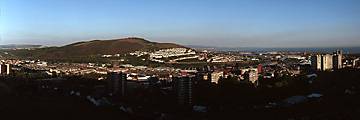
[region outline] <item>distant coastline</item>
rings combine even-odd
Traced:
[[[265,52],[278,51],[297,52],[307,52],[326,53],[332,53],[332,52],[337,50],[341,50],[346,54],[359,54],[360,52],[360,47],[317,47],[319,48],[311,47],[307,47],[289,48],[272,48],[254,47],[219,47],[201,46],[197,46],[189,45],[188,47],[195,49],[204,49],[220,51],[235,51],[254,52]]]
[[[26,44],[10,44],[6,45],[0,45],[0,49],[26,49],[33,48],[37,48],[44,47],[42,45],[38,45]]]

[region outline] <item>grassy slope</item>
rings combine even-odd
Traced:
[[[184,47],[179,45],[170,43],[161,43],[151,42],[141,38],[122,38],[124,39],[104,40],[96,40],[83,42],[79,42],[60,47],[54,47],[42,48],[31,50],[7,50],[14,58],[30,58],[35,59],[58,60],[82,61],[90,60],[91,61],[101,59],[99,56],[105,54],[122,54],[131,52],[139,50],[155,50],[167,48]]]

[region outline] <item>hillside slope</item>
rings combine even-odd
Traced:
[[[177,48],[181,47],[183,48],[184,46],[179,45],[171,43],[163,43],[151,42],[147,40],[140,38],[130,37],[132,38],[127,38],[108,40],[96,40],[81,42],[79,42],[67,45],[60,47],[54,47],[42,48],[33,50],[29,50],[25,52],[22,50],[11,52],[16,55],[24,57],[41,58],[60,58],[79,57],[99,55],[108,54],[122,54],[131,52],[139,50],[156,50],[170,48]]]

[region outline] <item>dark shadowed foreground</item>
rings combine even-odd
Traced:
[[[239,84],[230,78],[219,81],[219,85],[213,85],[208,88],[196,87],[193,91],[199,91],[194,93],[194,104],[202,104],[209,107],[208,112],[197,112],[193,111],[187,106],[179,106],[174,102],[171,93],[167,96],[157,94],[156,89],[151,89],[139,90],[126,98],[107,97],[114,105],[95,106],[85,96],[79,95],[70,95],[67,90],[80,87],[83,88],[82,94],[98,94],[91,88],[106,83],[96,82],[88,79],[86,83],[82,80],[74,81],[70,78],[65,82],[42,82],[34,80],[24,80],[14,77],[2,77],[0,84],[0,114],[5,117],[20,118],[37,118],[41,119],[52,118],[58,118],[63,119],[67,118],[90,119],[180,119],[193,119],[197,120],[218,119],[273,119],[296,120],[308,120],[312,119],[321,120],[335,119],[342,120],[355,120],[360,118],[360,72],[357,70],[346,69],[338,71],[317,73],[318,77],[312,79],[313,83],[309,83],[309,79],[303,76],[292,78],[288,78],[284,77],[279,80],[262,80],[261,86],[257,87],[250,87],[243,84]],[[42,88],[43,85],[58,86],[50,89]],[[124,110],[124,106],[132,106],[131,110]],[[305,98],[309,93],[316,97],[309,97]]]

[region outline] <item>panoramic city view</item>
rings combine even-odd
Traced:
[[[0,0],[0,118],[21,119],[92,119],[149,120],[226,120],[231,119],[318,120],[360,120],[360,0],[354,0],[55,0]]]

